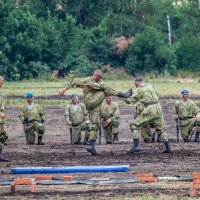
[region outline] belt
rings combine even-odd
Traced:
[[[159,102],[157,100],[156,102],[144,103],[145,108],[146,107],[150,105],[158,104]]]
[[[186,120],[194,118],[192,117],[183,117],[185,118],[180,118],[180,120]]]

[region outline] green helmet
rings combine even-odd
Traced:
[[[39,135],[40,134],[44,134],[44,125],[41,123],[39,123],[38,130]]]

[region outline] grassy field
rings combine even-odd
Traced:
[[[38,81],[34,80],[17,82],[5,82],[4,86],[2,90],[3,95],[18,95],[22,96],[27,92],[31,91],[32,92],[37,96],[44,95],[56,95],[58,94],[57,90],[63,87],[67,81],[67,80],[63,79],[59,79],[59,80],[49,82],[45,81]],[[180,90],[184,89],[188,89],[189,90],[191,95],[200,95],[200,83],[198,79],[194,79],[172,78],[162,78],[157,79],[147,79],[146,81],[154,86],[159,94],[162,96],[177,96],[180,94]],[[113,87],[114,88],[120,91],[126,91],[130,88],[134,88],[132,89],[135,90],[135,88],[133,80],[106,80],[105,82],[107,86]],[[66,92],[66,94],[70,95],[71,93],[75,92],[79,94],[82,94],[82,90],[80,89],[73,88]]]

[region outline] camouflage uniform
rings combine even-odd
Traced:
[[[72,104],[71,104],[66,107],[65,114],[65,120],[68,121],[72,122],[72,144],[80,144],[81,138],[81,131],[86,131],[86,128],[85,117],[87,117],[87,113],[88,115],[85,105],[83,103],[79,103],[79,105],[77,111],[74,110]],[[89,137],[86,132],[85,135],[86,133],[85,137],[87,138]]]
[[[145,126],[146,125],[151,124],[154,126],[157,133],[165,144],[166,150],[162,153],[167,153],[171,152],[171,151],[168,140],[168,136],[166,132],[164,131],[165,123],[164,121],[162,109],[160,104],[159,103],[159,99],[158,95],[153,87],[149,85],[144,85],[138,88],[137,89],[135,94],[134,94],[130,97],[125,99],[126,102],[132,104],[139,102],[144,105],[144,109],[141,113],[133,122],[130,126],[132,133],[134,143],[133,144],[133,148],[127,153],[132,153],[140,151],[139,146],[139,130],[140,128]]]
[[[140,130],[141,136],[143,140],[145,143],[154,142],[155,138],[155,132],[152,133],[151,127],[152,129],[152,124],[148,124],[140,128]],[[136,104],[136,113],[134,117],[135,120],[140,114],[141,114],[144,109],[144,104],[143,104],[139,102],[139,103]],[[157,140],[159,140],[158,137]]]
[[[41,120],[44,122],[45,120],[45,113],[43,109],[40,105],[36,104],[33,104],[33,106],[31,110],[29,110],[27,105],[23,105],[20,109],[19,111],[19,115],[18,115],[21,120],[22,121],[25,134],[26,139],[26,143],[31,145],[35,144],[35,133],[33,132],[37,132],[38,138],[43,136],[43,133],[40,132]],[[27,117],[28,122],[26,125],[25,121]]]
[[[89,114],[90,124],[88,124],[88,128],[89,140],[91,140],[95,141],[97,136],[97,132],[99,127],[99,113],[101,105],[104,99],[106,94],[108,93],[111,95],[117,96],[118,94],[119,93],[115,90],[107,87],[106,88],[104,82],[100,80],[101,81],[96,82],[96,81],[91,78],[93,77],[89,77],[85,78],[75,78],[73,81],[73,82],[67,84],[66,88],[78,87],[83,89],[84,103]],[[85,84],[89,84],[89,87],[85,87]]]
[[[179,123],[182,137],[185,143],[189,141],[189,138],[192,128],[196,126],[199,126],[200,126],[200,124],[198,120],[194,117],[200,116],[200,111],[196,104],[189,99],[185,102],[184,102],[180,100],[175,103],[172,113],[174,114],[172,115],[178,115],[179,119]],[[200,129],[200,128],[198,127],[197,130],[199,133]]]
[[[115,135],[115,138],[118,138],[119,126],[119,108],[117,103],[113,102],[111,102],[111,105],[108,105],[106,101],[104,101],[101,106],[100,113],[100,118],[102,118],[102,124],[104,132],[105,139],[108,144],[111,144],[112,142],[112,136]],[[111,123],[108,124],[106,121],[109,119],[111,119]]]
[[[6,131],[6,127],[4,119],[1,119],[0,117],[0,155],[3,147],[3,146],[8,138]],[[4,110],[4,105],[3,98],[0,92],[0,112],[3,112]]]

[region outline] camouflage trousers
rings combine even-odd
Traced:
[[[154,105],[148,106],[148,108],[145,108],[143,112],[136,118],[130,126],[132,133],[133,139],[139,139],[139,129],[144,127],[148,125],[148,124],[152,124],[155,128],[156,133],[160,136],[163,142],[167,142],[168,140],[168,134],[164,131],[165,125],[161,107],[159,104]]]
[[[3,144],[4,145],[8,138],[6,131],[6,127],[5,123],[0,123],[0,155],[3,148]]]
[[[150,127],[147,126],[145,127],[140,128],[140,131],[142,139],[146,142],[151,142],[153,135],[151,131]]]
[[[113,121],[112,119],[112,122],[108,124],[104,123],[104,120],[102,123],[103,130],[104,132],[104,136],[107,143],[112,143],[112,138],[113,134],[114,134],[118,135],[119,129],[119,121],[118,119],[114,119]]]
[[[36,132],[38,137],[41,136],[43,136],[43,134],[41,134],[37,131],[39,131],[38,127],[39,129],[39,123],[37,120],[36,122],[32,122],[27,125],[25,124],[23,124],[24,133],[25,133],[26,144],[29,145],[34,145],[35,143],[35,132]]]
[[[191,119],[184,120],[180,120],[179,125],[180,123],[180,129],[182,137],[184,142],[189,142],[190,138],[189,138],[193,127],[198,126],[195,130],[200,132],[200,125],[196,119],[194,118]]]
[[[76,126],[72,126],[72,144],[80,144],[81,140],[81,131],[85,131],[85,138],[89,138],[89,136],[87,132],[87,124],[84,122],[82,122],[82,123]]]

